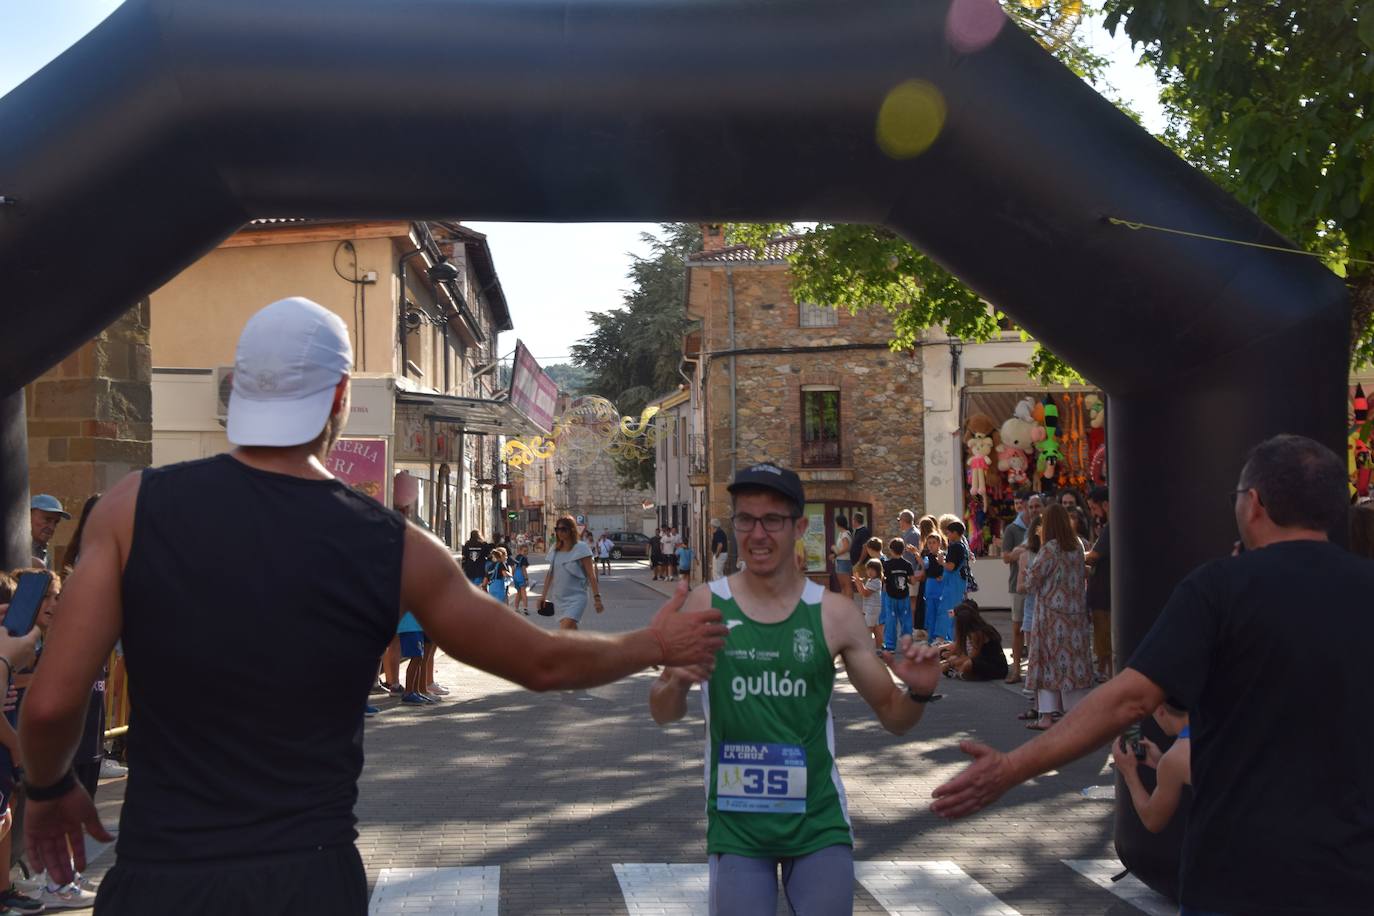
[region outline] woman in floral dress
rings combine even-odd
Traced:
[[[1037,691],[1039,718],[1026,727],[1035,730],[1047,730],[1061,712],[1070,710],[1093,686],[1092,645],[1092,626],[1086,603],[1086,576],[1083,547],[1075,533],[1068,513],[1061,505],[1051,504],[1043,514],[1042,548],[1027,575],[1028,594],[1035,597],[1035,634],[1031,646],[1027,688]]]

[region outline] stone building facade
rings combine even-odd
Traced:
[[[30,492],[55,495],[73,516],[73,521],[60,524],[52,542],[54,566],[62,562],[86,497],[104,492],[125,475],[151,464],[152,446],[151,362],[148,301],[144,299],[96,336],[25,388],[29,458]]]
[[[598,535],[603,531],[627,531],[651,534],[655,526],[654,492],[647,489],[629,489],[622,486],[617,477],[613,460],[609,454],[601,453],[588,463],[562,461],[556,456],[550,460],[555,466],[553,494],[555,514],[546,516],[550,531],[556,515],[566,513],[582,517],[584,525]]]
[[[707,226],[705,249],[688,260],[687,311],[692,324],[686,339],[686,356],[695,366],[705,439],[704,472],[692,475],[693,486],[700,489],[698,511],[702,518],[730,516],[727,485],[735,469],[768,459],[796,469],[806,485],[810,526],[807,537],[808,573],[821,577],[826,571],[826,545],[834,542],[836,514],[865,513],[875,534],[896,534],[898,511],[924,505],[924,418],[922,369],[919,355],[891,351],[892,317],[881,309],[866,309],[852,315],[845,310],[793,301],[786,256],[796,245],[796,238],[777,239],[760,254],[748,248],[723,246],[720,234]]]

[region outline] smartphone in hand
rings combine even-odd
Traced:
[[[32,630],[38,614],[52,581],[53,576],[50,571],[26,572],[19,575],[16,590],[3,619],[3,624],[9,635],[16,637],[24,636]]]

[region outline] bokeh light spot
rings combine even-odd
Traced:
[[[939,90],[928,81],[910,80],[899,84],[887,93],[878,112],[876,138],[879,148],[893,159],[907,159],[920,155],[934,143],[944,126],[946,111],[945,101]]]
[[[997,0],[952,0],[946,19],[946,38],[951,46],[962,53],[971,53],[980,50],[990,44],[998,35],[1008,19]]]

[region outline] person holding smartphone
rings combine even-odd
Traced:
[[[1168,751],[1161,753],[1160,748],[1147,738],[1137,738],[1144,759],[1138,755],[1136,748],[1128,746],[1126,738],[1120,739],[1113,746],[1113,759],[1126,784],[1136,811],[1146,829],[1153,833],[1161,832],[1166,828],[1180,805],[1183,787],[1191,785],[1191,739],[1188,714],[1181,700],[1167,698],[1154,710],[1153,717],[1164,733],[1175,738]],[[1153,792],[1148,791],[1141,780],[1138,768],[1143,765],[1156,770],[1156,786]]]

